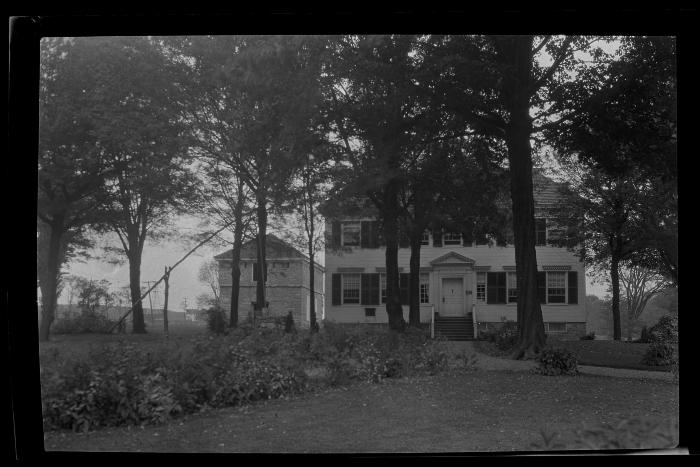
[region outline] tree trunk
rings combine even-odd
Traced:
[[[519,338],[513,357],[518,358],[526,358],[538,353],[545,344],[545,335],[541,309],[537,291],[537,266],[535,244],[534,203],[532,175],[532,161],[530,141],[532,130],[532,121],[529,114],[532,72],[532,36],[522,36],[507,39],[505,52],[506,64],[509,70],[508,75],[504,77],[504,94],[510,116],[505,136],[510,167],[513,225],[518,286],[517,319],[519,327]]]
[[[266,272],[265,255],[267,216],[266,206],[267,202],[265,196],[259,195],[257,199],[258,236],[257,241],[257,260],[259,271],[259,278],[256,289],[256,299],[254,311],[260,311],[266,306],[265,286]]]
[[[232,253],[231,282],[231,295],[229,327],[232,328],[237,327],[239,316],[240,277],[240,256],[243,240],[243,207],[244,203],[243,192],[243,181],[238,181],[237,199],[234,212],[234,241]]]
[[[314,242],[315,229],[314,220],[314,212],[312,198],[309,197],[309,205],[308,224],[309,228],[308,237],[308,251],[310,263],[309,280],[310,305],[309,324],[311,332],[318,332],[319,328],[316,315],[315,300],[315,265]]]
[[[395,180],[390,180],[387,184],[384,194],[384,220],[383,225],[386,248],[385,252],[386,270],[386,285],[387,289],[386,306],[389,328],[393,330],[402,331],[405,329],[405,321],[403,317],[403,312],[400,299],[400,292],[398,262],[398,211],[399,209],[397,195],[398,191],[398,182]]]
[[[628,342],[632,342],[633,327],[634,321],[633,311],[630,309],[628,309],[628,317],[627,315],[628,320],[627,327],[628,327],[627,332],[627,340]]]
[[[48,251],[46,281],[46,287],[42,287],[42,317],[40,325],[39,340],[42,342],[48,342],[50,335],[50,329],[55,317],[55,312],[57,301],[57,293],[60,269],[61,257],[61,239],[64,232],[62,218],[54,218],[54,222],[50,226],[49,248]]]
[[[421,235],[415,235],[414,231],[410,240],[411,250],[410,258],[409,283],[409,326],[419,327],[420,323],[420,263]]]
[[[129,262],[130,282],[130,288],[132,307],[132,332],[136,334],[141,334],[146,333],[143,308],[141,299],[140,276],[141,256],[138,254],[130,254],[128,257]]]
[[[613,327],[613,339],[617,341],[621,341],[621,327],[620,304],[620,294],[619,271],[619,259],[614,251],[611,258],[611,266],[610,273],[612,292],[612,305]]]

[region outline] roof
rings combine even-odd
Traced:
[[[271,234],[266,234],[266,259],[284,258],[287,259],[307,259],[307,257],[290,244]],[[253,259],[257,258],[257,246],[256,239],[252,239],[242,245],[240,259]],[[233,259],[233,249],[231,249],[215,256],[214,259],[218,260]]]

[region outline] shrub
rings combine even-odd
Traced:
[[[504,351],[511,350],[516,345],[519,334],[519,328],[517,322],[513,321],[504,321],[502,325],[495,334],[495,342],[498,349]]]
[[[76,317],[57,320],[52,327],[52,332],[56,334],[100,333],[107,333],[116,322],[96,312],[86,310]]]
[[[537,356],[538,366],[535,372],[545,375],[578,375],[578,360],[576,355],[567,349],[554,347],[549,347],[542,350]]]
[[[226,323],[224,313],[220,308],[216,307],[212,307],[206,311],[207,315],[207,326],[209,331],[217,335],[223,335],[226,331]]]
[[[295,332],[295,327],[292,310],[291,312],[290,310],[287,315],[286,315],[284,327],[285,333],[290,333]]]
[[[587,334],[580,337],[580,340],[595,340],[595,332],[591,332]]]
[[[645,365],[656,366],[662,366],[671,365],[677,361],[676,349],[675,346],[667,342],[661,341],[654,341],[649,346],[642,360]]]
[[[663,342],[671,344],[678,344],[678,321],[677,316],[667,315],[660,318],[656,325],[649,329],[649,340],[652,342]]]

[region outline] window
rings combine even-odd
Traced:
[[[430,235],[429,230],[425,230],[422,235],[421,240],[421,245],[429,245],[430,237]]]
[[[536,246],[546,246],[546,218],[535,218],[536,242]]]
[[[342,246],[359,246],[360,244],[361,222],[343,222],[342,225]]]
[[[489,272],[487,275],[487,304],[503,304],[507,303],[507,281],[506,272]]]
[[[445,232],[443,236],[443,241],[444,245],[461,245],[462,241],[460,233],[449,232]]]
[[[517,277],[516,272],[507,272],[507,299],[508,303],[517,303],[518,296]]]
[[[486,303],[486,272],[477,272],[476,296],[477,302]]]
[[[429,298],[429,274],[425,273],[426,274],[420,274],[420,303],[429,303],[430,299]]]
[[[280,269],[288,269],[290,264],[289,262],[278,262],[274,264]]]
[[[566,303],[566,272],[547,272],[547,303]]]
[[[550,323],[545,323],[545,331],[549,333],[562,333],[566,332],[566,323],[564,322],[548,322]]]
[[[380,300],[382,304],[386,303],[387,296],[386,275],[387,274],[380,274]]]
[[[342,274],[342,288],[343,304],[360,304],[360,274]]]

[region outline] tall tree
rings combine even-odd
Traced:
[[[533,150],[531,141],[546,122],[552,118],[545,91],[560,84],[566,77],[566,73],[575,61],[575,52],[588,49],[591,41],[584,37],[522,36],[433,36],[428,41],[439,53],[431,54],[436,72],[440,78],[437,83],[444,98],[445,106],[466,128],[503,141],[507,150],[518,288],[517,319],[519,326],[519,338],[513,357],[522,358],[539,351],[545,343],[544,326],[537,291],[537,263],[536,258],[533,183]],[[552,59],[544,66],[537,60],[544,52]]]
[[[98,56],[80,40],[63,38],[44,38],[41,44],[41,61],[39,121],[38,195],[37,204],[38,228],[38,276],[42,294],[42,317],[40,329],[40,341],[48,341],[59,290],[61,267],[77,250],[90,245],[84,229],[98,219],[98,208],[101,202],[99,192],[104,180],[117,166],[102,154],[94,116],[95,94],[91,86],[93,65]]]
[[[403,330],[405,326],[400,297],[398,265],[399,232],[402,214],[400,195],[406,184],[405,162],[419,136],[416,132],[428,114],[425,107],[421,105],[424,92],[421,88],[422,78],[419,37],[406,35],[384,35],[380,36],[346,36],[334,38],[330,46],[330,54],[325,71],[327,97],[330,104],[328,114],[334,125],[334,133],[344,144],[346,154],[344,162],[349,168],[350,177],[344,192],[368,196],[379,213],[385,245],[386,277],[386,307],[390,329]]]
[[[221,296],[219,274],[219,266],[215,260],[202,262],[198,272],[198,280],[203,284],[210,288],[213,296],[213,305],[218,308],[220,307]]]
[[[258,262],[264,269],[266,263],[265,244],[270,206],[280,206],[287,193],[292,175],[300,163],[296,143],[308,130],[309,122],[316,118],[320,95],[316,84],[318,80],[317,39],[313,37],[283,36],[217,36],[209,37],[187,38],[177,44],[181,54],[189,58],[188,62],[195,79],[195,99],[191,114],[196,120],[201,137],[210,137],[216,147],[208,154],[228,166],[250,191],[256,207]],[[266,305],[264,281],[258,281],[256,295],[255,310],[262,310]]]
[[[620,275],[620,281],[624,292],[628,323],[627,328],[627,336],[628,342],[632,342],[632,331],[634,325],[644,311],[649,300],[669,287],[669,282],[662,276],[649,269],[631,264],[626,264],[621,268]]]
[[[128,259],[133,317],[133,333],[146,333],[141,300],[141,262],[143,250],[148,237],[158,239],[170,233],[168,222],[175,215],[186,211],[194,193],[192,176],[187,166],[189,162],[184,138],[185,124],[181,114],[182,93],[173,64],[167,60],[160,43],[153,38],[137,37],[123,38],[80,38],[86,47],[99,52],[99,60],[92,64],[93,76],[92,88],[97,98],[92,110],[96,124],[99,143],[104,157],[119,164],[119,171],[104,184],[102,194],[106,200],[101,207],[105,219],[101,229],[115,232],[119,240],[121,251]]]

